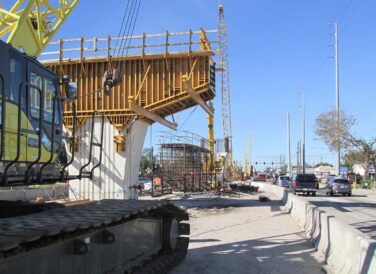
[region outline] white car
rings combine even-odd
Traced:
[[[277,181],[277,185],[279,186],[288,188],[290,185],[291,180],[289,176],[279,176]]]

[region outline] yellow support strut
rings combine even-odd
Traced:
[[[210,155],[210,172],[214,172],[215,168],[214,147],[215,142],[214,135],[214,126],[213,128],[214,122],[214,108],[211,102],[208,103],[208,108],[212,111],[213,115],[209,114],[208,115],[208,140]]]

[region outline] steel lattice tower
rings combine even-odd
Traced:
[[[232,166],[232,140],[231,117],[231,111],[230,88],[229,75],[228,52],[228,47],[227,28],[225,19],[224,14],[223,5],[220,4],[218,9],[219,13],[218,30],[218,47],[219,65],[218,63],[220,73],[221,81],[222,110],[223,127],[225,143],[225,150],[228,154],[227,159],[227,164]]]

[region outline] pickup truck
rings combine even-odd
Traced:
[[[266,182],[267,178],[268,180],[268,175],[263,173],[259,173],[261,174],[258,174],[257,179],[257,181],[262,181]]]
[[[290,190],[293,194],[300,193],[298,192],[303,193],[308,194],[306,195],[312,194],[312,196],[316,196],[316,189],[317,187],[316,178],[314,174],[295,174],[293,178],[292,184],[290,186]]]

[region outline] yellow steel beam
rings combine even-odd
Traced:
[[[210,108],[200,96],[200,95],[196,93],[195,89],[193,89],[190,82],[186,80],[183,80],[183,86],[187,92],[197,104],[201,106],[204,111],[208,114],[212,116],[214,115],[213,111]]]
[[[210,155],[210,170],[211,172],[214,171],[214,160],[215,162],[214,155],[214,146],[215,142],[214,135],[214,116],[209,114],[208,114],[207,120],[208,118],[208,140]],[[214,114],[214,108],[211,102],[210,103],[209,101],[208,106],[212,111]]]
[[[143,108],[135,102],[133,97],[131,95],[129,98],[130,109],[136,113],[136,114],[144,117],[152,121],[157,122],[173,130],[175,130],[177,129],[177,125],[168,121],[162,117]]]
[[[28,54],[32,56],[38,56],[46,46],[50,40],[70,14],[80,0],[60,0],[56,1],[50,0],[17,0],[9,10],[5,10],[0,4],[0,37],[7,37],[7,42],[12,44],[16,48],[20,49],[21,48]]]

